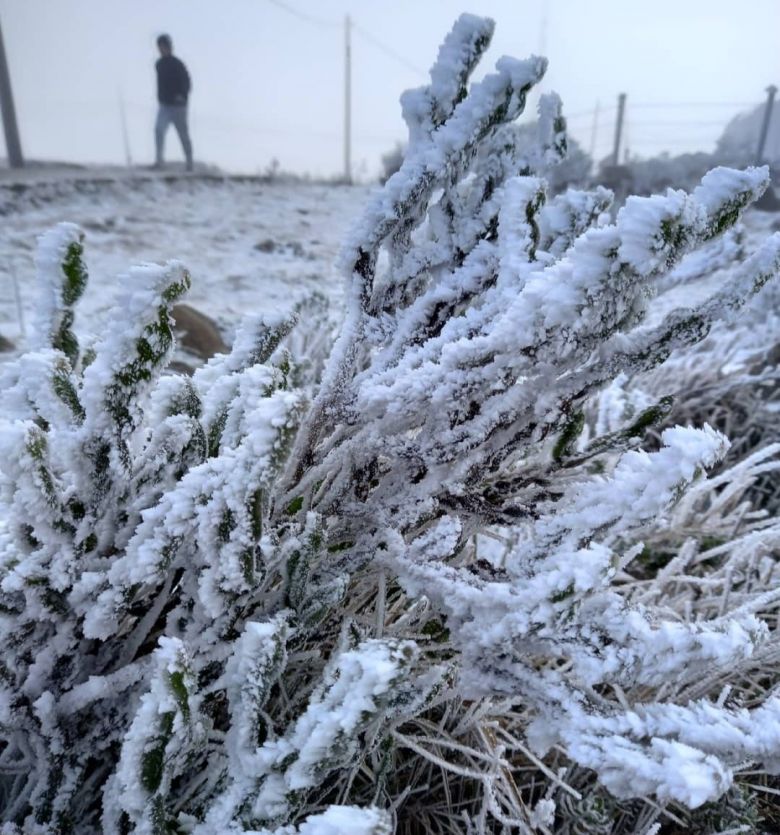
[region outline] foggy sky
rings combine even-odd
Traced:
[[[493,44],[478,73],[485,73],[502,53],[519,57],[541,52],[551,59],[543,89],[560,92],[573,135],[590,151],[593,135],[593,108],[600,103],[595,146],[597,159],[609,152],[614,128],[614,102],[619,91],[628,93],[626,143],[632,152],[650,156],[663,151],[711,150],[725,122],[745,105],[762,101],[766,85],[780,82],[780,0],[445,0],[283,0],[310,19],[302,19],[268,0],[0,0],[0,16],[11,71],[24,153],[31,158],[104,163],[125,161],[119,102],[123,99],[132,159],[138,165],[153,161],[156,35],[168,31],[192,75],[191,124],[196,158],[235,171],[258,172],[276,157],[283,169],[328,176],[342,171],[344,14],[349,13],[359,28],[353,29],[353,159],[357,175],[375,175],[381,155],[406,136],[397,99],[403,89],[423,83],[441,40],[461,10],[490,16],[498,22]],[[168,158],[181,159],[177,138],[168,133]],[[370,37],[377,38],[398,55],[381,50]]]

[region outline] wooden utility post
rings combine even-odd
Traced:
[[[11,168],[20,168],[24,165],[15,112],[10,78],[2,34],[2,30],[0,27],[0,108],[4,129],[8,161]]]
[[[775,96],[778,88],[774,84],[766,88],[767,96],[767,100],[756,155],[756,164],[760,165],[763,161],[764,151],[773,112]]]
[[[128,168],[132,168],[132,157],[126,115],[124,99],[121,89],[118,89],[118,101],[120,117],[120,121],[126,165]]]
[[[539,46],[539,56],[547,56],[547,41],[548,19],[548,5],[546,0],[543,1],[542,14],[540,25]]]
[[[348,14],[345,18],[345,45],[344,108],[344,179],[347,184],[352,184],[351,151],[351,24],[350,18]]]
[[[619,165],[619,155],[625,108],[626,96],[625,92],[618,95],[618,105],[613,152],[612,157],[612,165],[615,166]]]
[[[590,149],[590,154],[591,160],[595,163],[595,158],[598,128],[600,104],[597,99],[593,113],[593,118],[591,138]]]

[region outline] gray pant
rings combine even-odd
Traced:
[[[174,125],[180,139],[185,155],[188,169],[192,167],[192,147],[188,129],[187,116],[187,105],[168,105],[160,104],[155,127],[156,153],[156,161],[159,166],[163,163],[163,152],[165,135],[170,124]]]

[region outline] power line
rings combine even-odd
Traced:
[[[427,76],[427,72],[416,65],[363,27],[352,21],[352,28],[391,58],[420,75]],[[311,15],[298,9],[282,0],[267,0],[269,2],[301,20],[318,26],[332,28],[342,26],[341,22]]]
[[[322,139],[338,139],[341,135],[336,131],[330,131],[314,129],[307,125],[289,125],[285,127],[274,126],[266,124],[256,124],[245,121],[227,120],[223,117],[214,113],[202,112],[196,110],[194,115],[198,118],[201,130],[223,132],[235,132],[247,134],[260,134],[283,137],[292,136],[307,136]],[[382,144],[389,146],[398,140],[398,136],[390,136],[390,134],[362,133],[357,133],[356,137],[360,142]],[[124,103],[137,111],[152,112],[154,106],[136,101],[129,101]]]
[[[688,120],[657,121],[637,120],[632,120],[632,124],[639,126],[662,127],[668,127],[683,126],[695,128],[698,127],[724,126],[727,121],[723,119],[715,120],[707,120],[703,121],[694,119]]]
[[[281,0],[267,0],[272,4],[286,11],[290,14],[306,22],[323,27],[339,27],[342,23],[313,15],[301,11]]]
[[[667,147],[673,145],[688,145],[699,144],[705,141],[702,137],[682,136],[675,136],[667,138],[638,138],[634,145],[638,146]],[[715,145],[714,139],[710,144]]]
[[[679,108],[723,108],[754,107],[758,106],[758,102],[641,102],[637,103],[631,102],[631,108],[654,109]],[[569,121],[591,117],[595,111],[595,107],[573,113],[564,113],[565,118]],[[615,109],[615,105],[602,108],[602,114]],[[684,122],[676,123],[668,122],[668,125],[688,123]]]
[[[731,108],[740,107],[755,107],[757,102],[711,102],[642,102],[636,103],[632,102],[631,108],[668,108],[683,107],[687,108],[696,107],[727,107]]]
[[[610,105],[610,106],[598,108],[594,107],[587,110],[580,111],[573,113],[568,113],[564,111],[562,115],[563,115],[567,122],[572,120],[590,118],[598,111],[600,115],[616,110],[614,105]]]
[[[352,23],[355,30],[387,55],[414,72],[420,75],[427,77],[428,73],[407,59],[391,47],[385,44],[375,36],[356,23]]]

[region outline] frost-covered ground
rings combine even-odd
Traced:
[[[105,172],[44,172],[34,177],[0,180],[0,209],[3,232],[0,238],[0,334],[23,347],[13,279],[15,273],[25,321],[29,325],[33,312],[33,253],[37,235],[63,219],[80,224],[87,233],[86,250],[90,287],[75,327],[88,331],[103,327],[99,314],[109,308],[129,266],[144,261],[159,262],[174,258],[185,261],[194,279],[187,302],[217,320],[229,341],[236,322],[245,312],[287,307],[299,295],[318,289],[328,294],[338,309],[342,286],[334,267],[335,257],[349,225],[365,201],[369,188],[304,184],[271,184],[249,179],[106,176]]]
[[[333,263],[351,222],[359,215],[371,188],[308,184],[267,183],[251,178],[153,176],[148,173],[133,176],[119,172],[45,169],[33,174],[0,177],[0,211],[3,233],[0,237],[0,334],[23,348],[14,278],[19,291],[24,323],[30,323],[33,313],[33,254],[36,236],[63,219],[80,224],[87,233],[86,252],[91,288],[80,308],[77,330],[90,331],[104,326],[100,315],[110,308],[128,267],[143,261],[161,262],[173,258],[182,259],[192,272],[193,285],[186,301],[216,320],[229,341],[239,318],[247,312],[288,307],[295,298],[317,288],[330,298],[335,314],[340,310],[342,283]],[[695,304],[708,296],[725,277],[718,271],[697,275],[697,252],[681,267],[694,277],[654,306],[652,320],[674,306]],[[777,224],[777,215],[753,211],[747,214],[744,246],[748,252]]]

